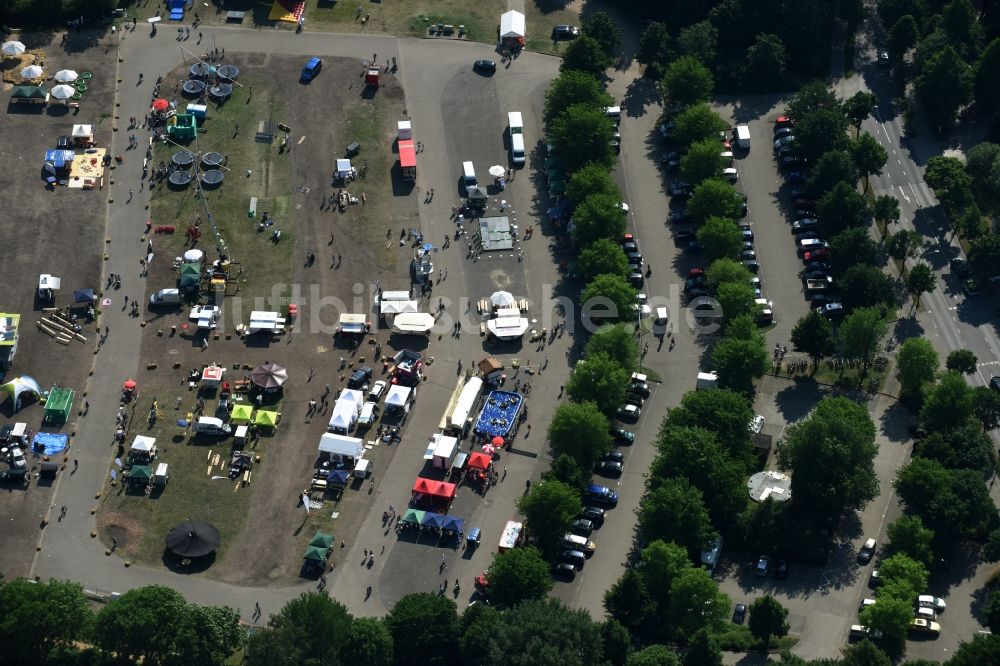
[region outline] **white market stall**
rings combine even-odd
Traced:
[[[354,177],[355,171],[349,159],[336,159],[336,170],[334,175],[335,179],[346,180]]]
[[[354,461],[362,457],[365,450],[362,439],[337,434],[327,433],[320,438],[318,449],[320,456],[332,461],[343,463],[349,460]]]
[[[131,457],[141,459],[145,461],[151,460],[156,456],[157,450],[155,445],[156,439],[154,438],[137,434],[130,447],[129,452]]]
[[[413,399],[413,389],[410,387],[394,385],[390,387],[385,399],[385,405],[387,412],[391,411],[408,413]]]
[[[512,46],[514,45],[523,46],[526,33],[526,29],[525,14],[514,10],[510,10],[501,15],[500,19],[500,36],[501,42],[505,45]]]
[[[506,316],[487,320],[486,325],[489,333],[498,339],[503,340],[511,340],[521,338],[528,329],[529,323],[527,318],[516,316]]]
[[[328,431],[346,435],[354,426],[359,416],[359,411],[356,405],[351,402],[338,401],[334,404],[330,419],[328,423]]]
[[[250,316],[250,322],[247,330],[248,334],[253,334],[259,332],[267,332],[278,333],[283,332],[286,320],[280,316],[280,313],[271,311],[251,311]]]
[[[415,313],[402,313],[395,316],[393,322],[393,332],[402,334],[429,335],[436,322],[432,314],[426,313]]]
[[[86,124],[77,124],[72,126],[72,137],[75,144],[82,147],[88,147],[94,143],[94,134],[92,125]]]
[[[379,305],[380,309],[380,315],[383,317],[391,317],[405,313],[416,313],[419,308],[419,303],[414,300],[382,300]]]
[[[425,459],[432,459],[432,463],[435,468],[443,470],[450,469],[458,450],[458,440],[456,437],[448,436],[439,433],[431,436],[431,446],[427,447],[431,454],[429,457],[425,455]]]

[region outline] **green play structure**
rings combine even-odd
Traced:
[[[168,121],[167,129],[168,133],[172,138],[179,139],[191,139],[195,138],[197,130],[196,120],[194,114],[174,114]]]
[[[69,420],[75,396],[75,392],[72,389],[60,387],[53,387],[50,391],[45,404],[43,415],[43,423],[47,423],[58,424],[65,423]]]

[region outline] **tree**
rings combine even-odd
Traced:
[[[901,395],[908,404],[919,406],[923,392],[924,387],[933,380],[939,365],[938,355],[930,341],[924,338],[908,338],[900,346],[897,359],[897,379],[900,383],[900,389]]]
[[[662,540],[654,540],[641,551],[641,564],[637,569],[642,576],[647,590],[655,604],[666,604],[669,598],[671,586],[681,572],[691,568],[691,561],[687,552],[683,547],[673,542],[666,542]],[[667,610],[663,609],[659,621],[664,621],[667,616]]]
[[[992,41],[983,52],[977,67],[974,82],[975,99],[977,104],[982,106],[987,110],[994,113],[1000,109],[1000,37]]]
[[[896,650],[904,645],[910,623],[913,618],[913,598],[904,599],[897,596],[880,593],[876,604],[864,607],[859,615],[859,622],[873,630],[880,630],[887,645],[896,646]],[[884,662],[889,662],[883,653]],[[868,643],[874,648],[870,641],[863,641]]]
[[[92,635],[94,643],[103,650],[136,660],[140,657],[145,664],[164,664],[177,648],[174,631],[187,611],[187,604],[178,592],[167,587],[154,585],[131,590],[122,595],[115,603],[104,606],[95,617]]]
[[[324,593],[306,592],[288,602],[269,622],[268,630],[255,633],[251,636],[247,653],[248,663],[252,666],[276,663],[289,666],[311,662],[318,663],[336,663],[341,643],[351,635],[352,619],[345,606]]]
[[[611,666],[626,666],[627,658],[631,650],[631,637],[628,630],[616,620],[609,618],[600,624],[603,652],[606,659]]]
[[[615,154],[608,140],[613,130],[613,123],[600,107],[593,106],[588,103],[577,103],[565,109],[552,121],[549,136],[567,172],[572,173],[589,163],[594,163],[610,169],[615,163]]]
[[[887,533],[889,538],[888,552],[891,554],[900,553],[919,563],[925,567],[929,567],[934,561],[935,557],[933,547],[934,534],[933,530],[926,528],[919,516],[910,516],[905,514],[889,525]]]
[[[895,292],[893,280],[880,269],[872,265],[859,263],[849,268],[839,280],[839,284],[841,292],[840,300],[846,309],[864,308],[895,305]]]
[[[718,585],[703,568],[689,568],[680,572],[671,584],[669,603],[670,611],[677,634],[681,637],[691,637],[700,629],[714,629],[728,614],[730,607],[730,599],[720,591]]]
[[[954,126],[958,110],[970,101],[972,90],[972,71],[953,47],[949,44],[932,56],[922,68],[915,82],[917,91],[929,120],[940,134]]]
[[[821,399],[810,417],[787,426],[784,438],[777,446],[779,466],[785,470],[792,470],[792,502],[810,515],[819,519],[834,517],[846,508],[859,510],[878,495],[878,482],[873,466],[877,448],[875,444],[875,427],[864,406],[842,397]]]
[[[458,655],[457,644],[459,633],[459,623],[455,603],[446,597],[433,592],[408,594],[399,599],[385,618],[385,622],[393,639],[394,651],[393,663],[398,666],[416,666],[425,665],[444,666],[455,663]]]
[[[877,97],[872,93],[865,91],[859,91],[843,102],[843,112],[860,135],[861,123],[871,115],[872,110],[877,104]]]
[[[626,666],[681,666],[680,661],[676,654],[663,645],[654,644],[646,647],[641,650],[631,653],[627,659]]]
[[[821,359],[833,354],[836,349],[832,326],[828,319],[815,311],[811,310],[801,318],[792,329],[791,340],[795,351],[803,352],[810,356],[815,366]]]
[[[860,360],[866,369],[870,364],[887,329],[887,324],[881,312],[874,308],[860,308],[845,317],[839,329],[840,347],[845,358]]]
[[[966,170],[966,166],[959,158],[948,156],[935,156],[928,159],[925,174],[925,181],[934,191],[935,195],[949,214],[963,209],[973,202],[972,187],[972,178]]]
[[[556,456],[566,454],[573,458],[582,469],[589,469],[599,457],[611,449],[613,444],[610,432],[610,422],[595,402],[585,401],[577,401],[561,404],[556,410],[549,425],[547,434],[549,442]],[[590,382],[589,377],[581,382]],[[570,386],[574,381],[571,374]],[[569,395],[574,396],[572,387]],[[616,401],[613,406],[621,404]]]
[[[928,264],[921,262],[911,268],[907,274],[906,281],[907,290],[914,296],[914,308],[919,306],[921,294],[933,291],[936,287],[937,278],[933,271]]]
[[[560,68],[561,73],[572,70],[585,73],[601,81],[605,79],[605,70],[610,64],[610,59],[599,42],[585,34],[572,41],[566,48]]]
[[[987,279],[996,274],[996,266],[1000,264],[1000,234],[989,234],[976,239],[972,243],[968,255],[971,270],[979,279]]]
[[[616,361],[623,368],[630,372],[638,370],[639,345],[633,331],[631,324],[604,325],[591,337],[586,346],[586,355],[591,356],[598,353],[603,353]]]
[[[590,467],[584,470],[574,458],[566,454],[557,455],[548,469],[541,474],[544,481],[553,480],[563,483],[582,493],[590,481],[591,473]]]
[[[816,110],[806,115],[795,124],[796,145],[800,154],[810,163],[817,162],[826,152],[846,150],[849,145],[848,130],[848,120],[840,108]]]
[[[393,655],[393,643],[391,634],[380,619],[365,617],[358,617],[353,620],[350,631],[338,650],[341,662],[345,664],[364,664],[372,666],[391,666]]]
[[[851,228],[840,233],[830,239],[831,256],[830,261],[835,274],[843,275],[851,266],[861,263],[878,266],[882,264],[883,259],[879,247],[870,236],[867,229],[861,228]]]
[[[983,431],[975,420],[969,419],[966,423],[954,428],[944,431],[930,433],[920,441],[917,451],[922,456],[939,461],[945,466],[951,469],[962,469],[977,470],[986,478],[996,470],[996,455],[995,448],[989,436]]]
[[[580,301],[583,306],[583,314],[590,319],[599,319],[610,322],[634,320],[636,315],[636,301],[637,291],[619,275],[604,274],[597,276],[589,283],[580,296]]]
[[[553,582],[548,563],[544,560],[539,550],[531,546],[520,548],[512,548],[493,556],[492,562],[486,573],[490,586],[490,601],[501,608],[511,608],[527,600],[544,598],[552,586]],[[579,510],[579,500],[572,490],[564,486],[561,500],[557,505],[551,502],[530,504],[531,516],[537,519],[541,517],[540,510],[546,503],[553,507],[563,516],[567,504],[576,503],[576,509],[565,521],[567,528],[570,520]],[[544,526],[543,536],[548,537],[548,532],[555,520]],[[545,482],[542,486],[554,485]]]
[[[911,593],[906,597],[911,600],[926,589],[928,574],[927,568],[922,564],[902,553],[897,553],[883,560],[880,566],[880,577],[885,584],[894,584],[899,585],[901,589],[908,589]]]
[[[686,548],[691,558],[701,552],[717,535],[712,525],[700,491],[695,488],[685,479],[667,479],[658,488],[647,493],[641,501],[639,511],[639,526],[645,538],[671,540]]]
[[[604,11],[599,11],[582,20],[582,31],[583,35],[590,37],[598,43],[606,56],[610,59],[622,41],[621,33],[608,13]]]
[[[867,202],[862,194],[857,191],[853,184],[845,181],[839,181],[819,199],[817,206],[817,212],[822,230],[825,235],[831,237],[848,228],[861,227],[865,226],[868,220],[869,210]]]
[[[239,623],[240,617],[237,611],[228,607],[205,607],[188,603],[185,613],[177,619],[174,650],[169,661],[185,664],[201,664],[222,666],[243,643],[244,633]]]
[[[906,259],[916,257],[919,253],[922,243],[922,236],[914,230],[908,229],[902,229],[894,233],[889,235],[886,240],[886,250],[890,257],[898,261],[903,261]],[[892,199],[895,203],[898,211],[898,200]]]
[[[946,662],[947,666],[977,666],[989,663],[996,663],[1000,658],[1000,636],[993,634],[987,635],[977,634],[969,641],[963,641],[950,659]]]
[[[755,380],[763,376],[770,367],[770,359],[766,349],[764,339],[761,334],[758,339],[752,340],[728,337],[717,344],[712,353],[712,363],[718,374],[720,387],[749,396],[753,396]]]
[[[639,46],[636,56],[637,61],[646,66],[646,76],[656,79],[661,78],[664,64],[669,60],[671,35],[666,24],[661,22],[652,22],[647,24],[640,37]]]
[[[576,402],[593,402],[604,415],[612,414],[624,403],[626,383],[629,373],[605,354],[596,354],[579,362],[566,384],[566,392]],[[603,430],[608,432],[608,425]],[[595,432],[595,437],[600,436]]]
[[[978,13],[969,0],[951,0],[943,9],[941,16],[941,27],[949,38],[961,45],[962,51],[966,53],[975,51],[981,36],[978,20]]]
[[[707,19],[681,28],[676,41],[678,51],[684,55],[694,56],[708,67],[715,60],[718,31]]]
[[[743,246],[743,237],[741,229],[730,219],[719,217],[709,217],[697,232],[697,240],[712,260],[722,258],[735,259],[739,257]]]
[[[772,595],[766,595],[757,599],[750,604],[749,613],[748,628],[753,636],[764,643],[764,651],[767,652],[770,645],[770,639],[775,636],[780,637],[787,635],[789,628],[787,621],[788,610],[783,607]]]
[[[693,143],[680,161],[680,170],[683,177],[694,186],[709,178],[717,178],[726,164],[721,154],[720,143],[717,138],[709,138]]]
[[[712,262],[706,272],[707,281],[710,289],[715,290],[720,285],[726,283],[745,284],[749,284],[752,276],[748,269],[739,262],[735,260],[726,258],[722,258]]]
[[[966,169],[971,179],[972,188],[976,201],[986,210],[997,211],[1000,206],[1000,145],[993,143],[985,142],[972,147],[966,154]]]
[[[655,608],[655,604],[646,587],[645,582],[636,569],[631,567],[626,569],[622,576],[604,593],[604,607],[608,614],[628,629],[634,637],[638,637],[648,630]]]
[[[851,155],[844,149],[831,149],[819,157],[808,181],[807,188],[814,196],[821,197],[839,183],[845,182],[853,186],[857,180],[857,173]]]
[[[727,324],[739,317],[746,315],[755,316],[758,308],[755,302],[755,293],[749,282],[740,283],[732,282],[727,282],[719,285],[716,291],[715,297],[718,301],[724,314]]]
[[[621,245],[608,238],[599,238],[579,254],[579,264],[581,272],[587,280],[591,280],[599,274],[609,274],[627,278],[631,271],[631,267]]]
[[[549,556],[555,554],[563,536],[569,529],[571,523],[581,510],[580,496],[577,490],[558,481],[548,481],[534,486],[527,494],[518,499],[517,504],[518,508],[525,517],[528,529],[535,538],[540,549]],[[606,430],[594,434],[607,436]]]
[[[1000,590],[994,588],[989,596],[987,602],[983,611],[986,618],[986,624],[992,633],[1000,633]]]
[[[515,612],[506,613],[497,633],[492,636],[481,649],[486,658],[481,662],[486,666],[499,666],[514,664],[529,664],[540,666],[559,666],[570,663],[586,666],[605,666],[606,662],[603,647],[602,625],[593,621],[586,610],[571,609],[561,602],[553,599],[541,599],[528,601],[520,605]]]
[[[747,50],[744,74],[761,88],[775,89],[783,83],[788,56],[783,42],[776,34],[758,34]]]
[[[943,374],[938,383],[929,390],[920,413],[921,424],[928,431],[945,431],[959,426],[967,422],[972,414],[972,393],[970,388],[959,373],[950,371]]]
[[[910,511],[921,516],[926,526],[935,532],[935,552],[948,552],[965,540],[984,540],[996,523],[996,509],[979,472],[972,470],[949,470],[938,461],[915,456],[911,462],[899,470],[894,485],[901,499]]]
[[[945,365],[947,369],[969,375],[976,374],[978,360],[975,354],[971,351],[967,349],[957,349],[950,352],[947,357]]]
[[[489,645],[493,638],[504,631],[506,611],[502,612],[490,605],[483,603],[469,605],[460,617],[459,655],[463,663],[474,664],[489,664],[484,648]]]
[[[867,192],[869,188],[869,176],[880,174],[887,161],[888,156],[886,151],[871,134],[862,133],[851,144],[851,154],[854,164],[864,183],[864,191]]]
[[[745,396],[725,389],[711,389],[691,391],[685,394],[677,407],[669,411],[663,427],[674,426],[700,427],[715,433],[719,442],[735,460],[746,460],[753,455],[752,444],[748,426],[754,415]]]
[[[1000,394],[987,387],[979,386],[972,389],[973,412],[975,417],[981,424],[984,431],[993,430],[1000,426]]]
[[[990,562],[995,562],[1000,560],[1000,529],[993,529],[989,534],[983,549],[982,554],[983,561]]]
[[[620,198],[606,194],[592,194],[584,199],[575,209],[573,217],[575,226],[574,231],[574,237],[581,248],[586,249],[599,239],[620,239],[626,228],[626,214],[620,206]]]
[[[659,453],[651,466],[648,487],[655,490],[666,478],[684,478],[701,491],[714,524],[724,524],[744,509],[747,503],[747,496],[744,485],[746,472],[751,466],[752,460],[749,455],[741,459],[734,458],[719,442],[715,434],[703,428],[673,426],[669,425],[661,429],[656,443]]]
[[[788,106],[788,115],[797,122],[801,121],[812,112],[820,110],[840,111],[841,104],[834,92],[830,90],[825,82],[817,80],[803,85]]]
[[[605,91],[599,79],[584,72],[570,70],[563,72],[553,80],[545,94],[544,122],[547,127],[554,128],[554,121],[570,108],[577,105],[581,105],[585,108],[590,108],[600,110],[614,104],[614,98]]]
[[[578,205],[591,195],[597,194],[606,195],[618,202],[622,201],[622,196],[620,190],[613,180],[607,168],[599,164],[590,163],[585,165],[570,175],[566,187],[566,196]]]
[[[662,92],[664,99],[679,107],[689,107],[707,101],[714,87],[714,81],[711,71],[697,58],[693,56],[681,56],[668,65],[662,81]]]
[[[879,195],[875,200],[872,211],[875,219],[879,222],[886,224],[898,222],[900,215],[900,208],[898,199],[890,195]],[[915,233],[911,230],[905,230]]]
[[[687,206],[687,211],[695,221],[704,221],[712,217],[720,217],[728,219],[735,219],[741,217],[745,200],[732,185],[721,179],[708,179],[695,186]]]
[[[889,33],[887,43],[891,57],[897,63],[901,63],[905,54],[916,44],[920,36],[919,29],[915,18],[911,15],[906,15],[899,18],[892,26]]]
[[[676,116],[674,135],[684,149],[696,141],[717,137],[719,133],[727,129],[727,123],[705,103],[698,103],[690,106]]]
[[[82,638],[93,617],[82,588],[78,583],[59,581],[40,583],[20,578],[0,584],[0,639],[3,643],[4,658],[12,663],[35,664],[48,663],[48,657],[57,647],[65,647]]]
[[[717,641],[706,628],[700,628],[690,638],[690,644],[683,658],[683,666],[723,666],[722,653]]]

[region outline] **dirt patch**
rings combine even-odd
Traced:
[[[115,547],[118,554],[123,557],[134,557],[137,553],[144,530],[142,526],[134,516],[123,512],[111,511],[98,513],[97,524],[100,538],[107,548]]]
[[[15,37],[26,44],[30,50],[45,53],[44,66],[48,77],[64,67],[94,74],[77,111],[62,105],[7,105],[0,136],[0,188],[6,200],[18,204],[0,219],[6,285],[2,310],[21,314],[20,338],[13,369],[6,373],[9,378],[25,374],[35,377],[45,390],[55,384],[76,388],[78,409],[96,343],[96,323],[83,327],[87,342],[62,346],[36,328],[36,320],[41,319],[43,303],[35,298],[39,273],[49,273],[62,278],[62,287],[52,305],[62,307],[72,303],[74,289],[89,287],[99,291],[106,212],[104,194],[99,190],[89,191],[59,187],[48,191],[41,175],[45,151],[55,148],[58,136],[71,134],[73,124],[93,124],[97,146],[106,146],[111,138],[111,104],[115,67],[114,54],[92,46],[97,37],[84,33],[63,45],[50,34],[20,34]],[[0,549],[0,570],[9,578],[29,573],[42,518],[53,498],[52,483],[34,480],[27,489],[0,487],[0,518],[4,523],[5,548]],[[25,422],[35,431],[41,429],[42,406],[28,401],[15,418],[11,401],[0,404],[0,419]],[[77,413],[60,431],[72,434]],[[29,456],[29,464],[37,470],[40,460]]]
[[[309,483],[319,438],[325,431],[333,399],[347,378],[337,370],[341,354],[352,364],[373,363],[370,340],[355,352],[337,346],[331,333],[343,308],[326,306],[321,299],[334,296],[354,311],[370,312],[369,294],[376,278],[388,289],[408,286],[408,253],[385,241],[386,223],[416,226],[417,214],[411,197],[394,197],[396,158],[391,149],[396,121],[405,117],[402,89],[390,73],[376,92],[364,87],[357,61],[329,59],[312,84],[299,84],[300,57],[252,54],[225,60],[240,67],[242,86],[225,105],[210,108],[205,134],[199,136],[201,150],[219,150],[228,156],[228,181],[205,197],[233,258],[242,267],[238,291],[223,301],[223,331],[209,339],[206,351],[195,338],[169,331],[186,323],[188,307],[152,315],[143,335],[143,359],[156,367],[140,376],[139,412],[144,414],[154,394],[159,397],[163,414],[150,428],[144,422],[129,433],[154,435],[172,474],[167,487],[154,497],[109,486],[102,514],[102,538],[110,542],[111,526],[126,527],[116,516],[130,515],[128,555],[145,564],[162,566],[163,539],[171,526],[184,519],[205,520],[219,528],[223,540],[214,565],[196,573],[242,585],[289,583],[299,578],[303,548],[316,530],[333,532],[338,542],[351,539],[367,510],[367,486],[350,489],[340,501],[329,501],[307,515],[298,499]],[[216,454],[225,462],[233,440],[208,441],[194,438],[175,422],[194,410],[196,396],[186,386],[187,371],[215,361],[227,368],[228,378],[237,379],[265,360],[286,366],[290,377],[276,405],[283,417],[275,434],[262,437],[250,451],[259,458],[248,486],[229,480],[222,464],[209,470],[207,462]],[[180,256],[186,247],[184,229],[195,224],[204,205],[188,193],[171,191],[164,186],[154,192],[153,223],[176,223],[179,233],[154,239],[161,257]],[[299,303],[298,328],[274,340],[234,336],[234,324],[247,321],[250,309],[284,309],[293,298]],[[335,161],[353,141],[363,146],[353,165],[365,174],[346,186],[330,184]],[[287,149],[253,141],[257,121],[271,119],[289,126]],[[148,292],[174,285],[178,275],[169,261],[153,261],[147,282]],[[370,453],[377,470],[388,464],[395,449],[377,445]],[[359,201],[341,211],[328,200],[343,188]],[[198,245],[214,259],[214,243],[206,229]],[[263,232],[256,231],[265,210],[278,221]],[[256,218],[246,216],[250,196],[258,196]],[[181,80],[182,70],[167,76],[167,90]],[[283,229],[279,243],[269,239],[274,226]],[[314,416],[307,415],[311,398],[321,405]],[[216,400],[207,399],[204,414],[214,414]],[[328,383],[331,391],[325,404],[321,397]],[[339,564],[337,544],[330,564]],[[360,294],[362,302],[355,308],[351,301]],[[390,350],[384,335],[377,338]]]

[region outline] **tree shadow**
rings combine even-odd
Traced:
[[[760,118],[771,111],[778,103],[790,101],[794,93],[772,93],[770,94],[756,94],[741,96],[718,96],[716,100],[719,104],[731,105],[734,122],[744,124]]]
[[[659,92],[655,81],[646,77],[640,77],[635,79],[628,85],[624,99],[622,103],[627,117],[634,118],[641,117],[647,113],[647,106],[658,102]]]
[[[795,377],[789,386],[777,392],[774,397],[777,409],[788,424],[800,420],[808,415],[819,400],[827,395],[828,391],[811,379],[806,377]]]
[[[900,342],[910,338],[923,337],[926,332],[924,328],[915,317],[902,317],[896,321],[893,329],[893,333]]]
[[[889,441],[901,444],[907,443],[911,439],[910,428],[916,425],[916,420],[913,414],[900,402],[896,401],[884,411],[880,419],[880,432]]]

